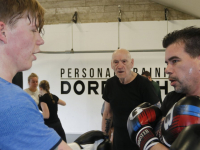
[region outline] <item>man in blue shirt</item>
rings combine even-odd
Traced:
[[[16,73],[29,69],[32,65],[32,61],[36,60],[36,56],[34,54],[39,52],[39,46],[45,43],[44,42],[40,35],[44,24],[44,10],[40,4],[35,0],[0,0],[0,92],[1,90],[0,99],[0,150],[18,150],[16,149],[24,150],[22,149],[37,150],[58,149],[71,150],[71,148],[63,141],[61,139],[54,130],[49,128],[44,124],[43,117],[39,111],[37,106],[33,99],[25,92],[21,88],[16,85],[12,84],[12,80]]]

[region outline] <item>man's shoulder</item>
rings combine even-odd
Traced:
[[[153,83],[154,87],[159,87],[159,85],[156,81],[152,80],[152,85]]]
[[[156,81],[152,80],[152,83],[158,85],[158,83]]]
[[[111,82],[116,82],[118,78],[117,76],[113,76],[113,77],[108,78],[106,82],[108,83]]]
[[[185,94],[174,92],[176,91],[173,91],[169,92],[166,96],[163,101],[163,107],[165,105],[166,106],[172,103],[173,104],[178,101],[185,96]]]
[[[0,85],[0,92],[1,90],[0,98],[0,102],[5,105],[2,107],[11,107],[18,106],[29,105],[33,103],[35,103],[33,99],[31,98],[29,94],[28,94],[18,86],[14,84],[10,83],[3,82],[5,83],[1,84]]]
[[[185,94],[174,92],[176,91],[172,91],[170,92],[166,95],[166,99],[173,99],[171,98],[179,99],[185,96]]]
[[[0,95],[7,95],[9,97],[16,95],[14,94],[24,93],[24,91],[18,86],[14,84],[10,83],[9,82],[0,80],[0,90],[2,94]]]
[[[111,77],[107,80],[115,80],[119,78],[115,75]]]
[[[2,88],[6,86],[11,86],[13,84],[9,82],[0,77],[0,88]]]
[[[141,75],[137,74],[136,78],[132,81],[136,80],[134,81],[138,83],[136,84],[143,85],[143,87],[147,86],[152,83],[148,80],[149,79]]]
[[[166,115],[173,105],[178,101],[185,96],[185,94],[174,92],[176,91],[172,91],[168,93],[164,99],[162,104],[161,106],[161,110],[163,114],[163,116],[167,116]]]
[[[137,74],[136,78],[133,80],[144,81],[149,81],[147,78],[139,74]]]

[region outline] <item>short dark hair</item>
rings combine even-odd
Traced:
[[[181,30],[177,30],[170,33],[165,36],[163,40],[163,47],[166,48],[170,45],[176,43],[184,43],[185,45],[185,52],[187,52],[190,56],[194,58],[199,56],[200,54],[200,28],[194,27],[195,26],[192,26],[185,28]]]
[[[147,77],[151,77],[151,76],[150,72],[146,71],[145,71],[141,73],[143,74],[141,75],[145,75]]]

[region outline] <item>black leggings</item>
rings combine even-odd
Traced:
[[[67,142],[64,130],[60,122],[55,122],[57,123],[47,124],[46,123],[47,126],[54,129],[62,139],[64,141],[67,143]]]

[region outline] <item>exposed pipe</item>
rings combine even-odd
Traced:
[[[65,50],[67,51],[41,51],[38,53],[53,54],[73,54],[77,53],[75,54],[80,53],[112,53],[116,50],[103,50],[89,51],[74,51],[68,50],[70,51]],[[158,49],[156,50],[129,50],[129,52],[165,52],[165,49]]]
[[[73,53],[73,23],[77,23],[77,13],[76,10],[72,18],[72,47],[70,52]]]
[[[169,11],[166,7],[165,9],[165,19],[167,22],[167,35],[168,33],[168,15]]]
[[[119,12],[118,19],[118,49],[120,49],[120,29],[121,15],[121,7],[122,6],[118,5]]]
[[[118,49],[120,49],[120,22],[118,22]]]
[[[77,12],[75,10],[74,16],[73,14],[72,21],[75,23],[77,23]]]
[[[71,31],[72,35],[72,45],[71,52],[73,52],[73,21],[72,23],[72,33]]]
[[[122,6],[118,5],[119,13],[118,18],[118,22],[121,22],[121,7]]]
[[[165,20],[168,20],[168,10],[169,9],[165,8]]]

